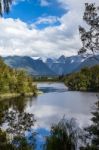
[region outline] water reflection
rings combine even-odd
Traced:
[[[33,127],[36,120],[35,119],[34,114],[31,113],[31,114],[27,112],[25,112],[25,108],[28,100],[29,101],[34,100],[30,98],[29,99],[27,98],[21,97],[19,98],[12,99],[8,100],[5,100],[1,101],[0,110],[0,128],[5,131],[6,131],[6,133],[10,136],[8,136],[10,141],[15,143],[16,143],[16,147],[17,145],[17,144],[20,140],[20,144],[22,142],[21,139],[24,140],[25,136],[26,136],[26,132],[30,132],[32,135],[32,141],[31,146],[34,147],[35,145],[35,135],[33,129],[32,131],[32,127]],[[28,144],[29,142],[31,137],[28,137]]]
[[[8,115],[8,119],[11,112],[12,111],[14,111],[15,116],[14,117],[15,120],[19,120],[25,117],[24,116],[26,114],[29,119],[28,114],[33,114],[33,116],[36,120],[35,125],[33,121],[32,123],[29,127],[33,125],[33,129],[38,133],[37,136],[38,142],[37,140],[38,146],[37,150],[39,150],[43,139],[44,142],[44,136],[47,135],[48,135],[50,127],[53,123],[57,123],[65,114],[65,118],[68,119],[75,118],[77,121],[80,127],[86,126],[89,124],[90,124],[91,113],[91,108],[93,105],[97,100],[96,94],[94,93],[81,92],[77,92],[67,91],[67,89],[64,84],[60,83],[39,83],[38,86],[38,88],[44,92],[43,94],[36,97],[28,98],[22,98],[24,97],[13,99],[0,101],[0,124],[4,123],[6,119],[7,122],[7,113]],[[19,124],[24,124],[27,122],[27,118],[24,123],[22,121],[18,121],[21,123]],[[11,125],[10,126],[12,129],[13,124]],[[19,118],[17,117],[20,116]]]
[[[39,82],[38,85],[39,90],[43,92],[44,93],[49,93],[56,92],[60,93],[65,92],[69,89],[62,84],[58,83],[53,83],[55,84],[48,82],[50,83],[45,84],[47,83],[40,84]],[[47,84],[48,84],[48,85],[47,86]],[[60,87],[60,85],[61,85],[61,86]]]
[[[47,83],[40,83],[42,84],[38,84],[39,89],[47,89],[45,88],[49,86],[50,92],[46,92],[41,95],[38,96],[35,103],[34,99],[32,102],[32,105],[29,105],[29,101],[27,104],[26,111],[32,113],[34,113],[37,119],[36,126],[37,127],[39,126],[44,128],[49,129],[51,124],[57,122],[65,115],[68,119],[73,117],[77,119],[78,124],[82,127],[86,125],[86,126],[90,123],[91,113],[91,108],[93,105],[95,101],[97,101],[96,95],[95,93],[79,92],[67,91],[67,90],[64,84],[60,83],[51,84]],[[53,91],[55,92],[51,92],[53,89],[58,89],[57,93],[55,90]],[[65,90],[64,91],[64,92],[61,91]]]

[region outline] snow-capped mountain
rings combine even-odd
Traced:
[[[43,59],[38,57],[38,58],[35,59],[30,57],[24,56],[23,57],[19,56],[11,56],[5,57],[3,58],[6,64],[11,67],[14,68],[18,69],[22,69],[26,70],[29,74],[34,75],[45,76],[62,75],[64,75],[72,73],[78,71],[82,68],[85,67],[89,67],[93,66],[97,64],[99,64],[99,55],[96,56],[96,58],[92,57],[93,56],[88,57],[84,57],[76,55],[77,56],[66,57],[63,55],[58,58],[47,58],[44,62]]]
[[[86,58],[84,58],[80,56],[77,55],[77,56],[66,57],[63,55],[61,56],[56,60],[55,58],[55,60],[50,58],[49,57],[46,61],[46,63],[52,71],[53,71],[58,75],[68,74],[73,72],[83,61],[85,61]]]

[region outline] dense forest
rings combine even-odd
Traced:
[[[81,69],[82,70],[76,73],[74,73],[65,77],[64,80],[65,84],[67,85],[70,90],[85,91],[97,91],[98,93],[99,89],[99,65],[97,65],[91,68],[86,68],[88,67]]]
[[[14,93],[24,94],[23,95],[26,93],[31,93],[36,94],[37,89],[36,86],[37,85],[33,85],[33,81],[32,77],[28,76],[25,71],[21,70],[18,70],[12,69],[5,64],[2,59],[1,57],[0,60],[0,94],[11,93],[13,94]]]

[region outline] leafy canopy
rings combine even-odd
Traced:
[[[79,29],[80,34],[83,47],[82,45],[82,47],[79,51],[78,54],[90,54],[94,55],[92,54],[97,55],[95,54],[99,53],[99,7],[95,6],[94,2],[93,4],[92,2],[91,4],[85,3],[85,11],[83,16],[83,20],[85,21],[88,26],[88,29],[84,29],[86,28],[80,26]]]

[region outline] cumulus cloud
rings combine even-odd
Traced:
[[[15,20],[10,18],[11,19],[2,19],[0,25],[0,54],[3,55],[20,55],[39,56],[44,56],[42,57],[51,56],[55,56],[63,54],[61,53],[68,55],[70,52],[72,55],[73,51],[73,47],[75,43],[79,41],[77,41],[77,37],[73,36],[71,37],[69,41],[69,37],[67,37],[64,25],[60,24],[62,25],[55,27],[48,27],[42,30],[39,30],[34,27],[30,28],[27,24],[19,20],[20,19]]]
[[[84,25],[82,19],[84,8],[84,3],[87,2],[94,2],[94,0],[81,0],[83,1],[75,0],[57,0],[60,4],[61,2],[61,7],[67,8],[68,6],[69,10],[69,11],[61,17],[60,18],[54,17],[48,17],[42,18],[40,17],[37,22],[31,25],[29,25],[25,23],[18,19],[14,19],[10,18],[6,19],[1,19],[0,22],[0,55],[26,55],[34,57],[46,57],[50,56],[51,57],[55,57],[63,54],[67,56],[73,55],[77,54],[77,52],[81,46],[81,43],[78,30],[78,26],[80,25]],[[57,21],[61,22],[59,26],[49,26],[41,30],[40,31],[37,27],[36,29],[36,24],[47,23],[51,24]],[[97,0],[97,4],[99,5],[99,1]]]

